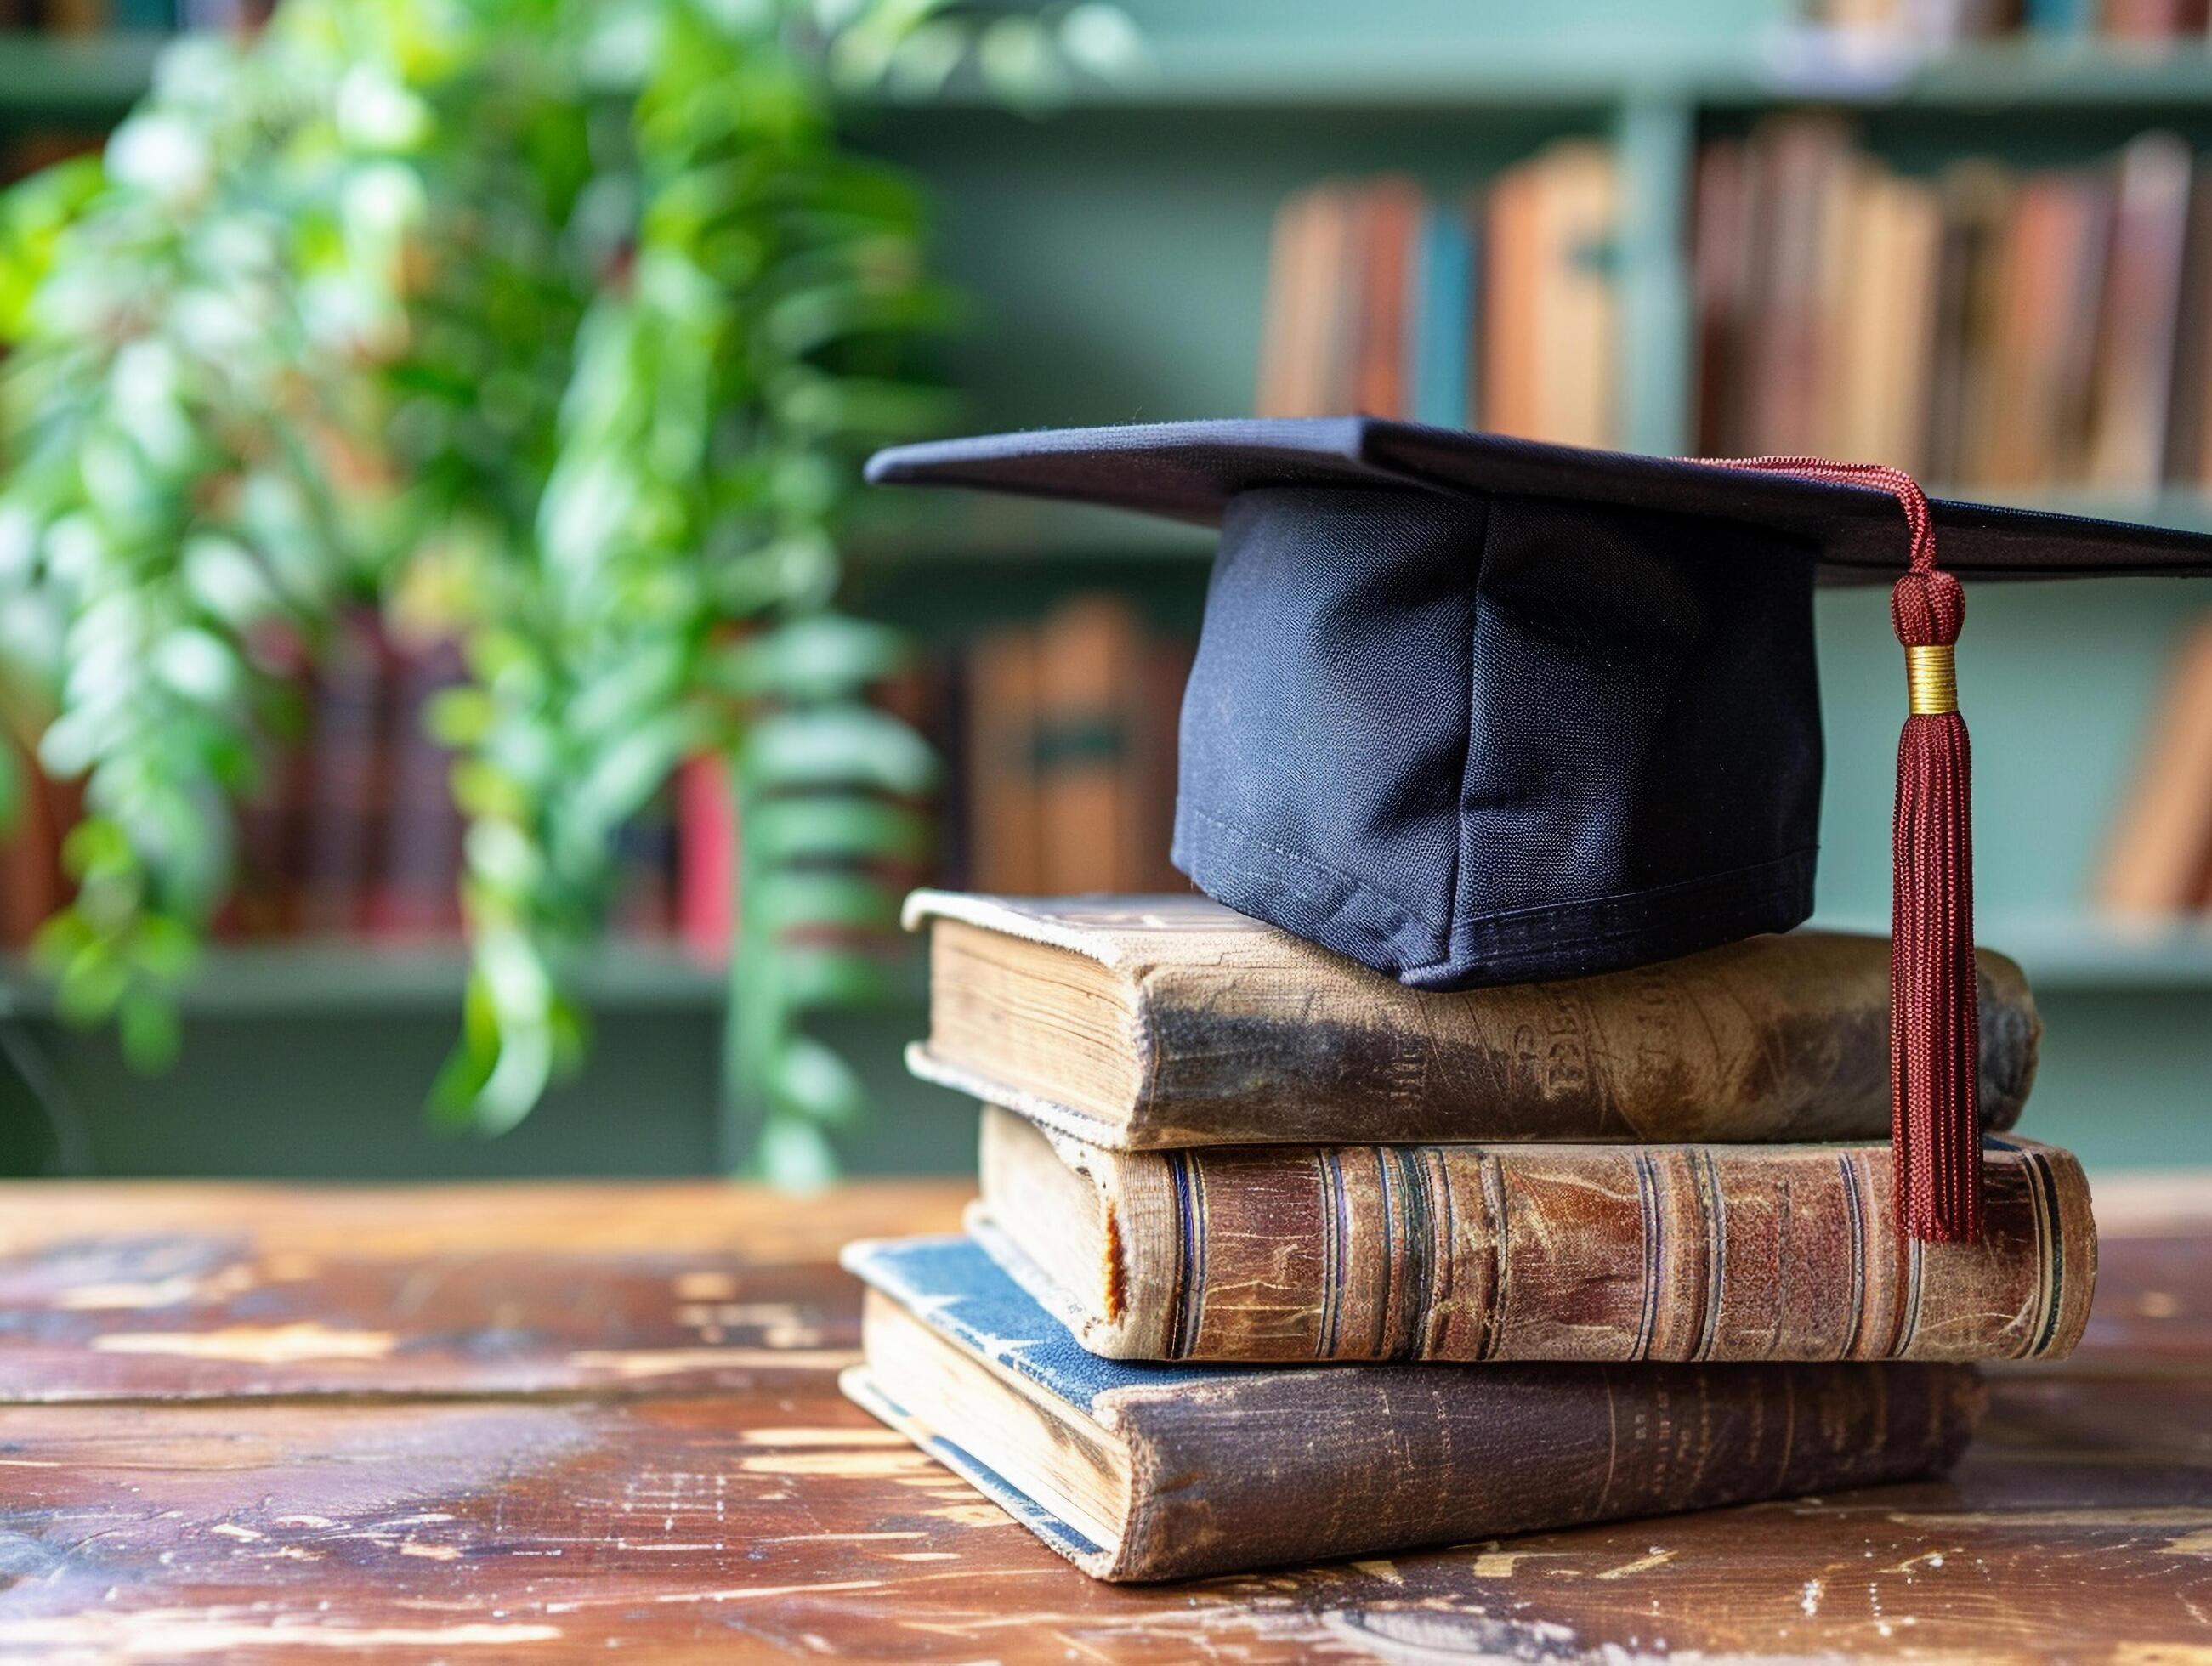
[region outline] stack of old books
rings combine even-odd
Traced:
[[[2019,969],[1996,955],[1981,957],[1984,1234],[1974,1243],[1923,1244],[1895,1225],[1888,1122],[1887,944],[1820,932],[1763,937],[1631,973],[1452,994],[1416,991],[1199,897],[1024,901],[923,892],[908,915],[931,933],[932,1025],[912,1067],[983,1100],[981,1196],[965,1237],[854,1244],[847,1262],[868,1286],[864,1364],[847,1375],[847,1392],[981,1487],[1091,1574],[1149,1579],[1401,1548],[1904,1479],[1948,1465],[1969,1438],[1982,1395],[1972,1360],[2063,1354],[2086,1323],[2096,1254],[2086,1182],[2070,1155],[2007,1136],[2033,1076],[2039,1025]]]

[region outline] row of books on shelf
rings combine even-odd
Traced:
[[[258,786],[237,818],[236,885],[216,932],[228,940],[359,937],[389,942],[438,941],[459,935],[464,828],[450,788],[451,757],[424,728],[425,707],[462,674],[459,652],[449,643],[419,645],[397,639],[366,612],[350,618],[319,666],[294,678],[293,722],[261,761]],[[6,847],[0,941],[20,949],[69,895],[60,843],[82,805],[77,787],[40,780],[24,761],[37,787]],[[641,936],[665,937],[683,924],[681,841],[672,813],[656,811],[624,836],[616,915],[623,929]]]
[[[1695,337],[1695,445],[1702,454],[1803,453],[1881,459],[1947,485],[2004,492],[2060,487],[2140,496],[2165,483],[2212,487],[2212,173],[2179,137],[2151,131],[2096,165],[2021,170],[1970,159],[1924,179],[1900,173],[1857,147],[1849,125],[1832,116],[1789,114],[1703,147],[1698,163],[1689,252]],[[1273,235],[1255,402],[1261,415],[1300,416],[1352,410],[1581,445],[1619,444],[1621,300],[1613,251],[1621,190],[1613,151],[1590,140],[1559,141],[1466,197],[1437,202],[1404,177],[1323,182],[1283,204]]]
[[[885,702],[923,728],[947,757],[944,846],[929,877],[1001,894],[1156,893],[1189,889],[1169,862],[1181,693],[1194,647],[1187,634],[1152,624],[1130,598],[1102,593],[1075,595],[1033,620],[994,625],[935,654],[884,693]],[[439,941],[458,933],[462,827],[447,789],[449,759],[422,728],[422,706],[459,672],[453,649],[397,644],[363,617],[324,670],[301,682],[306,732],[282,750],[240,820],[240,885],[220,929],[234,940],[355,936],[388,942]],[[2090,892],[2093,906],[2112,915],[2174,919],[2212,913],[2212,619],[2190,634],[2150,714]],[[617,932],[638,941],[678,940],[702,960],[725,955],[735,908],[738,827],[720,763],[702,758],[685,765],[667,796],[623,836],[614,915]],[[75,788],[40,781],[0,859],[0,943],[20,948],[67,896],[58,842],[79,807]]]
[[[960,882],[1030,892],[1187,889],[1166,862],[1175,787],[1175,732],[1191,647],[1184,636],[1152,626],[1128,599],[1102,594],[1074,596],[1034,621],[994,627],[935,654],[882,693],[885,703],[921,727],[947,756],[946,842],[936,873]],[[276,750],[239,822],[239,886],[218,929],[231,940],[360,938],[390,943],[437,942],[459,934],[463,825],[449,789],[451,758],[424,728],[424,707],[462,673],[455,649],[399,641],[365,613],[355,617],[321,666],[298,678],[301,733]],[[741,837],[721,765],[703,757],[684,765],[668,794],[622,836],[612,915],[617,933],[645,941],[678,939],[702,959],[725,955],[736,900],[736,850]],[[82,805],[75,787],[40,781],[0,860],[0,943],[21,949],[69,894],[59,845]]]
[[[2146,132],[2099,165],[2019,171],[1969,159],[1930,179],[1905,175],[1857,149],[1845,124],[1812,115],[1771,118],[1743,139],[1710,144],[1699,157],[1692,262],[1698,361],[1698,447],[1707,454],[1797,453],[1878,458],[1932,480],[1998,491],[2065,486],[2118,495],[2212,483],[2212,173],[2177,136]]]
[[[1620,188],[1612,150],[1593,141],[1565,141],[1499,174],[1485,190],[1437,203],[1407,177],[1326,181],[1287,199],[1278,212],[1272,238],[1255,405],[1261,416],[1315,416],[1352,410],[1595,446],[1614,443],[1615,293],[1607,264]]]
[[[2208,28],[2207,0],[1808,0],[1803,14],[1807,21],[1822,28],[1899,37],[1936,46],[2025,34],[2154,42],[2203,38]]]

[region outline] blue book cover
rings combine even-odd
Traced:
[[[1089,1416],[1101,1395],[1115,1388],[1178,1385],[1246,1368],[1114,1361],[1085,1351],[1066,1326],[1021,1288],[975,1241],[963,1235],[856,1243],[847,1247],[841,1259],[848,1269],[957,1345],[1033,1382],[1073,1408]]]
[[[1410,267],[1418,290],[1409,311],[1417,325],[1410,333],[1406,383],[1413,391],[1413,416],[1419,423],[1449,428],[1471,427],[1474,420],[1470,395],[1476,311],[1474,247],[1468,217],[1456,200],[1431,204],[1422,237],[1419,257]]]

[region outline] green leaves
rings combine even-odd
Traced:
[[[867,447],[944,422],[944,394],[907,374],[915,340],[957,321],[957,300],[925,277],[919,196],[898,173],[838,148],[833,118],[840,84],[930,92],[966,64],[1021,103],[1056,97],[1068,62],[1095,67],[1127,48],[1126,19],[1097,4],[971,21],[944,0],[290,0],[256,40],[183,40],[100,161],[52,169],[0,198],[0,696],[52,774],[84,779],[88,815],[69,842],[80,894],[40,941],[70,1017],[113,1020],[134,1061],[158,1063],[177,1042],[169,1000],[229,885],[234,799],[252,781],[275,698],[264,641],[273,626],[315,643],[362,597],[464,641],[471,678],[429,713],[468,818],[465,902],[473,961],[457,1048],[434,1093],[443,1121],[491,1133],[513,1125],[581,1054],[586,1027],[567,990],[599,926],[617,839],[688,755],[725,756],[742,803],[744,914],[733,969],[730,1123],[780,1179],[818,1182],[863,1100],[859,1080],[805,1026],[823,1009],[879,999],[896,986],[895,900],[927,855],[936,763],[918,735],[868,700],[904,659],[895,633],[836,612],[838,525]]]

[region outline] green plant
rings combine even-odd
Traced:
[[[462,636],[471,677],[434,712],[469,822],[464,901],[473,960],[460,1042],[433,1096],[449,1116],[494,1131],[522,1116],[583,1045],[569,976],[599,923],[615,836],[690,752],[719,749],[744,801],[745,900],[731,1020],[732,1094],[774,1172],[797,1178],[825,1171],[824,1132],[858,1105],[852,1072],[803,1031],[806,1011],[874,998],[885,972],[869,940],[892,921],[885,872],[922,854],[933,762],[919,738],[861,698],[901,654],[895,635],[836,612],[837,531],[861,451],[940,420],[943,396],[911,376],[914,342],[946,323],[952,302],[922,271],[921,205],[903,179],[837,142],[840,88],[927,93],[971,57],[1013,99],[1047,97],[1061,63],[1123,53],[1127,29],[1106,9],[965,21],[930,0],[292,0],[252,43],[191,39],[165,55],[154,88],[95,161],[66,164],[12,191],[0,210],[0,331],[11,345],[0,387],[0,693],[50,774],[84,780],[87,812],[64,848],[80,890],[40,942],[69,1015],[115,1020],[133,1058],[156,1064],[174,1049],[171,999],[231,880],[233,807],[284,715],[271,639],[319,643],[349,599],[366,593]]]

